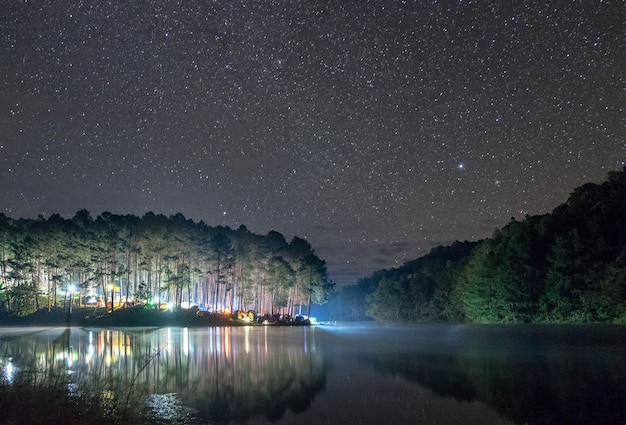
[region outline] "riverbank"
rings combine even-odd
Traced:
[[[163,327],[172,326],[189,327],[228,326],[264,326],[264,324],[247,322],[242,320],[238,320],[236,314],[220,314],[204,313],[200,315],[194,311],[185,309],[159,310],[141,307],[121,308],[109,313],[105,308],[85,307],[72,308],[71,314],[67,309],[40,310],[28,316],[6,316],[0,317],[0,326],[66,326],[89,327]],[[267,326],[297,326],[310,325],[308,321],[295,321],[287,323],[271,323]]]
[[[40,310],[30,315],[24,316],[5,316],[0,319],[0,326],[68,326],[91,327],[158,327],[171,326],[192,327],[215,326],[237,326],[241,324],[229,315],[207,315],[201,316],[190,310],[177,309],[173,310],[158,310],[146,308],[123,308],[108,313],[105,308],[82,307],[73,309],[71,313],[66,309]]]

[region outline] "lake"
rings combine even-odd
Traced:
[[[568,326],[522,325],[384,325],[360,323],[307,327],[253,327],[124,329],[42,328],[0,329],[0,367],[4,381],[10,384],[20,371],[36,369],[39,382],[54,371],[66,377],[68,392],[99,391],[105,394],[122,391],[138,396],[152,412],[151,423],[208,424],[522,424],[626,424],[626,327],[602,325]]]

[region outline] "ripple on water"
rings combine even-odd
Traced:
[[[191,425],[196,423],[194,416],[194,410],[188,407],[184,406],[174,393],[169,393],[165,394],[153,394],[145,396],[145,405],[150,409],[151,415],[151,423],[157,424],[180,425]]]

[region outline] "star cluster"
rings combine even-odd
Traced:
[[[341,284],[427,253],[434,245],[486,237],[512,217],[544,213],[562,203],[577,185],[602,180],[609,170],[621,169],[626,154],[626,9],[621,1],[382,1],[174,1],[126,2],[95,0],[51,1],[7,0],[0,5],[0,211],[16,218],[56,213],[70,217],[82,207],[93,212],[182,214],[212,225],[246,226],[257,234],[272,230],[308,239],[328,264],[332,279]]]

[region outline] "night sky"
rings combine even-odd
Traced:
[[[510,0],[402,1],[284,1],[198,0],[194,1],[2,0],[0,12],[0,212],[14,218],[58,214],[70,219],[80,209],[88,209],[94,217],[106,210],[116,214],[175,213],[210,225],[245,226],[260,235],[272,230],[307,239],[328,266],[332,280],[347,285],[377,269],[393,267],[427,253],[433,246],[487,237],[514,217],[550,212],[582,183],[603,181],[609,170],[622,170],[626,154],[626,6],[623,0],[543,1]]]

